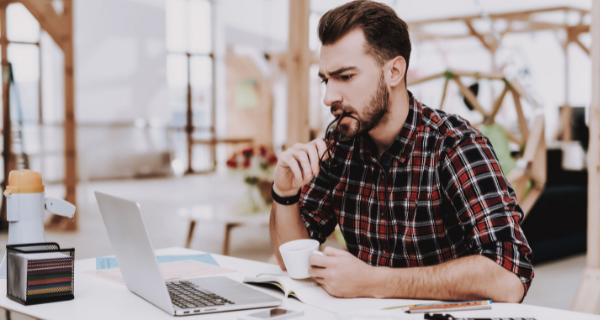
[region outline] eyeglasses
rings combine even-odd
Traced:
[[[350,115],[344,110],[339,116],[330,123],[327,127],[324,140],[327,146],[326,150],[320,158],[320,165],[324,165],[323,164],[325,160],[329,159],[328,166],[329,168],[338,166],[343,164],[343,160],[339,161],[334,161],[333,153],[333,149],[337,141],[348,141],[354,139],[354,137],[343,137],[339,129],[339,124],[343,118],[348,117],[356,120],[358,124],[358,128],[357,132],[360,132],[360,121],[355,117]],[[327,155],[327,159],[324,159],[325,155]]]

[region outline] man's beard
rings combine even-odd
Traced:
[[[339,130],[343,138],[347,139],[351,139],[370,131],[380,125],[384,124],[388,121],[389,109],[389,100],[390,94],[384,80],[384,75],[382,70],[376,91],[371,96],[371,98],[361,115],[352,115],[357,118],[351,117],[350,123],[340,124],[339,126]],[[360,122],[353,126],[352,123],[356,121]],[[350,107],[347,109],[355,109]]]

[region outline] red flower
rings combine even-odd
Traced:
[[[265,146],[261,145],[259,148],[260,156],[265,157],[267,153],[267,150]]]
[[[247,158],[245,160],[244,158],[243,165],[242,163],[244,169],[248,169],[250,166],[250,160],[251,159]]]
[[[267,159],[267,162],[269,166],[273,166],[273,165],[277,164],[278,160],[278,158],[275,154],[271,154]]]
[[[247,159],[251,158],[252,157],[254,153],[254,149],[252,147],[248,147],[248,148],[242,150],[242,155]]]
[[[227,160],[226,164],[229,168],[233,169],[237,169],[238,164],[237,161],[235,153],[232,157]]]

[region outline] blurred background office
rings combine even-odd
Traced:
[[[75,220],[47,214],[46,239],[76,249],[77,259],[113,254],[93,192],[97,190],[139,201],[155,248],[184,247],[273,263],[268,228],[271,175],[279,153],[288,146],[323,136],[324,127],[334,118],[322,101],[326,89],[317,76],[320,44],[316,30],[320,16],[346,0],[0,0],[0,42],[2,65],[2,181],[10,170],[26,168],[42,173],[47,195],[64,198],[78,206]],[[590,296],[600,296],[600,201],[598,173],[598,161],[600,118],[600,30],[591,23],[600,20],[599,2],[590,0],[450,0],[384,0],[409,24],[413,48],[408,76],[409,90],[426,105],[465,117],[489,137],[526,215],[522,225],[535,254],[535,279],[524,304],[600,313],[600,309],[590,307]],[[0,238],[2,248],[7,240],[7,221],[3,202]],[[344,249],[343,238],[338,231],[325,244]]]

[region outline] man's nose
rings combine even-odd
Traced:
[[[325,95],[323,101],[324,104],[329,107],[335,103],[341,103],[342,101],[342,97],[340,93],[337,89],[334,83],[330,82],[326,85],[326,90]]]

